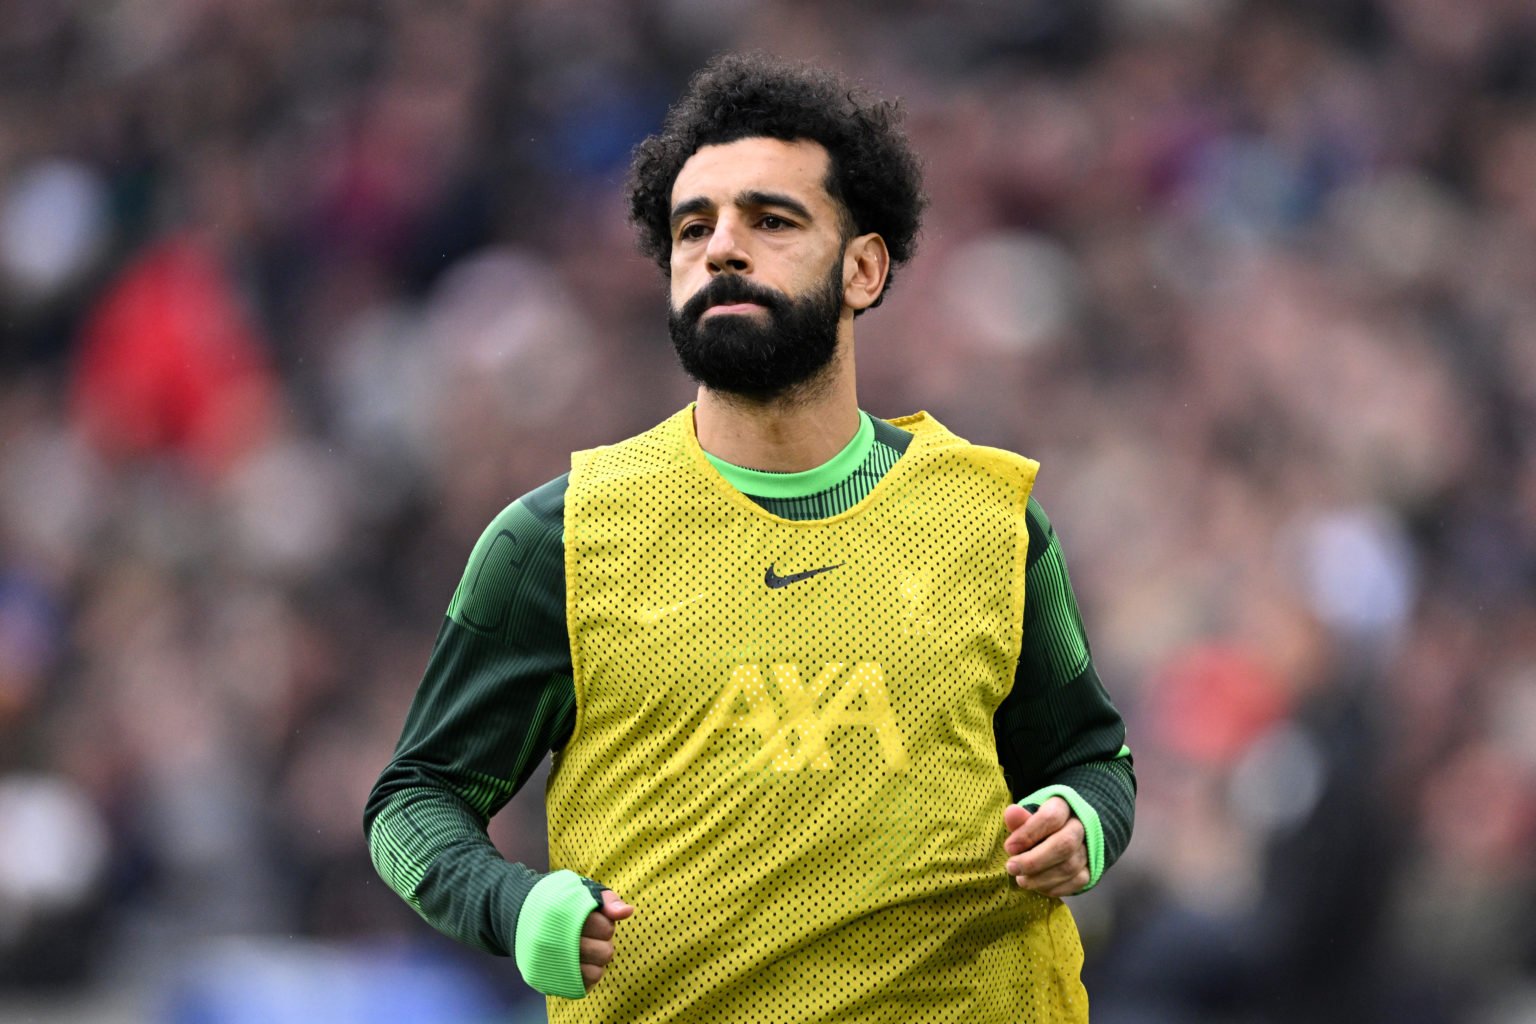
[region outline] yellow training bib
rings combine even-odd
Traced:
[[[774,516],[726,484],[696,444],[690,407],[637,438],[576,455],[566,497],[566,575],[577,710],[576,730],[554,766],[547,793],[552,868],[568,868],[610,886],[637,909],[618,928],[615,957],[602,981],[583,1001],[549,1000],[550,1021],[779,1023],[809,1021],[1031,1024],[1088,1019],[1077,930],[1064,904],[1014,888],[1004,869],[1002,810],[1008,798],[993,736],[992,715],[1012,685],[1020,646],[1027,539],[1025,508],[1037,465],[1019,456],[966,443],[923,414],[894,422],[915,435],[907,451],[863,501],[831,519],[797,523]]]

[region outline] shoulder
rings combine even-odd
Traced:
[[[506,625],[508,609],[513,602],[526,602],[541,594],[557,595],[563,585],[563,512],[566,478],[565,474],[515,500],[492,519],[475,545],[448,608],[448,617],[481,633],[498,632]]]
[[[648,430],[615,443],[574,452],[569,482],[578,500],[594,487],[623,482],[636,476],[650,476],[674,471],[691,441],[693,406],[689,405]]]
[[[1040,467],[1037,461],[1016,451],[977,443],[951,431],[929,413],[921,412],[892,421],[913,434],[913,445],[920,445],[919,451],[952,460],[957,464],[1004,477],[1022,486],[1027,494],[1031,491]]]
[[[1033,570],[1043,561],[1042,571],[1065,574],[1066,570],[1066,560],[1061,539],[1057,529],[1038,500],[1032,494],[1025,509],[1028,534],[1028,547],[1027,566]]]
[[[558,535],[562,525],[566,491],[568,487],[570,474],[566,473],[529,492],[514,502],[514,506],[521,505],[533,519],[542,524],[545,530]]]
[[[1037,540],[1044,542],[1054,536],[1054,530],[1050,520],[1038,499],[1032,493],[1028,500],[1026,508],[1026,517],[1032,545]]]
[[[569,481],[568,472],[526,493],[502,509],[491,521],[482,534],[481,545],[488,539],[511,533],[521,546],[551,540],[558,542],[562,533],[565,497]]]

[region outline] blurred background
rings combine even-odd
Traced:
[[[859,331],[864,407],[888,417],[924,408],[973,441],[1020,449],[1044,463],[1036,492],[1061,534],[1102,675],[1128,719],[1142,790],[1132,848],[1096,891],[1076,899],[1096,1023],[1320,1021],[1500,1024],[1536,1021],[1536,8],[1527,0],[886,0],[863,3],[802,0],[0,0],[0,1022],[537,1022],[544,1012],[510,965],[441,940],[373,875],[360,822],[473,541],[505,503],[567,469],[568,451],[641,431],[692,397],[665,338],[663,278],[634,252],[620,194],[628,153],[705,58],[744,45],[830,63],[903,101],[933,199],[918,257]],[[539,779],[492,826],[509,858],[545,863]]]

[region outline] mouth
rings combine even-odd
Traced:
[[[707,308],[702,315],[701,319],[716,315],[742,315],[764,310],[764,306],[751,302],[738,302],[714,305]]]

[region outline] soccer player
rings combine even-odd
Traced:
[[[923,204],[919,171],[892,103],[863,95],[836,75],[759,56],[728,55],[709,64],[634,156],[628,198],[642,246],[670,279],[670,333],[684,369],[699,382],[696,402],[640,436],[573,456],[571,472],[517,499],[491,523],[469,557],[394,756],[373,789],[364,820],[379,874],[430,923],[455,938],[514,960],[555,1021],[963,1021],[972,1024],[1087,1020],[1078,931],[1062,898],[1093,887],[1130,841],[1135,785],[1123,722],[1096,675],[1055,533],[1031,491],[1038,466],[1024,456],[965,442],[924,413],[886,421],[861,411],[855,389],[854,318],[880,303],[895,268],[911,257]],[[555,756],[546,794],[551,873],[504,861],[485,835],[488,820],[518,791],[547,751]]]

